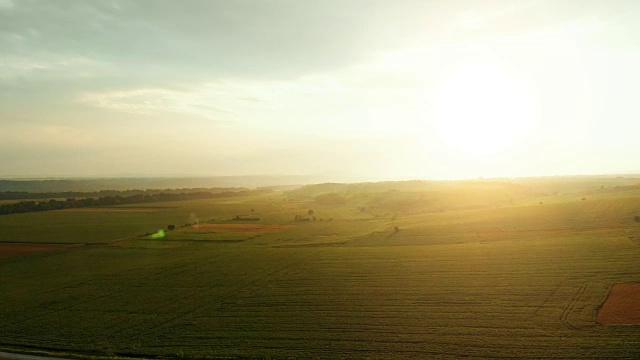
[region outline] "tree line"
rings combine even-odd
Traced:
[[[266,189],[260,190],[227,191],[217,192],[204,191],[173,193],[162,192],[156,193],[148,193],[146,192],[129,196],[121,196],[119,195],[111,196],[79,198],[68,198],[64,200],[51,199],[47,201],[21,201],[16,203],[0,205],[0,215],[4,215],[31,212],[58,210],[76,208],[88,207],[111,206],[144,203],[178,201],[230,197],[262,194],[271,191]]]
[[[78,191],[50,192],[5,191],[0,192],[0,200],[40,199],[65,198],[63,199],[74,198],[87,198],[114,197],[118,196],[125,197],[144,194],[144,195],[159,194],[180,194],[204,192],[215,193],[219,193],[227,191],[239,191],[248,190],[245,188],[183,188],[181,189],[149,189],[143,190],[139,189],[125,190],[105,190],[88,192]]]

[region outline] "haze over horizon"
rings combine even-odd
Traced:
[[[360,179],[446,179],[639,172],[640,143],[635,139],[640,127],[636,96],[640,73],[640,3],[633,1],[412,1],[279,1],[84,1],[0,0],[0,177],[72,177],[135,174],[141,176],[183,176],[272,174],[333,176]]]

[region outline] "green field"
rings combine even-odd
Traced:
[[[348,185],[325,184],[255,197],[130,205],[124,208],[155,211],[121,212],[57,211],[0,216],[0,242],[32,242],[77,244],[68,249],[0,259],[0,348],[107,356],[213,358],[494,358],[640,358],[640,325],[604,326],[594,321],[612,283],[640,282],[640,223],[633,220],[640,212],[640,189],[636,186],[613,187],[605,178],[568,184],[541,183],[494,182],[389,183]],[[244,223],[230,220],[237,215],[261,218],[251,224],[284,224],[293,226],[277,232],[206,232],[182,225],[195,222],[215,224]],[[179,227],[159,240],[141,236],[171,224]],[[295,222],[295,216],[316,217],[316,221]]]

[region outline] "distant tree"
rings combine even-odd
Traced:
[[[169,224],[171,225],[168,225],[167,229],[171,231],[175,229],[175,226],[173,224]]]
[[[394,231],[395,233],[399,232],[399,227],[398,226],[394,226]]]
[[[307,213],[308,213],[309,216],[312,216],[314,213],[315,212],[311,209],[309,209]]]
[[[634,215],[634,221],[639,222],[640,222],[640,216],[636,215],[635,217]]]
[[[586,200],[586,198],[584,197],[582,198],[580,199],[582,200]]]
[[[15,193],[0,192],[0,199],[7,197],[11,198],[22,197],[45,198],[45,196],[51,198],[47,201],[22,201],[15,203],[0,205],[0,215],[40,211],[45,211],[74,208],[106,206],[141,203],[188,200],[240,196],[252,193],[264,193],[264,190],[246,191],[229,191],[219,192],[203,191],[204,189],[194,189],[168,190],[148,190],[140,192],[140,190],[114,191],[105,191],[81,193],[74,193],[70,192],[62,193]],[[67,198],[64,200],[56,200],[53,198]],[[79,198],[68,197],[69,195],[76,196]]]

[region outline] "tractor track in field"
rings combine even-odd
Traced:
[[[259,283],[268,283],[268,279],[272,278],[276,274],[281,273],[315,256],[315,252],[308,254],[301,259],[289,263],[274,270],[256,277],[238,287],[231,290],[215,298],[187,311],[181,313],[167,320],[148,329],[149,330],[154,330],[191,314],[198,310],[215,303],[223,303],[234,295]]]
[[[80,301],[72,305],[59,308],[26,318],[23,318],[17,321],[14,321],[7,324],[2,324],[2,326],[11,326],[20,324],[40,318],[54,314],[66,311],[78,306],[78,305],[82,305],[93,302],[93,301],[109,297],[117,294],[123,291],[120,290],[113,292],[95,297],[89,299],[84,301]]]
[[[70,310],[79,306],[88,304],[95,301],[103,299],[130,291],[132,288],[119,288],[117,290],[98,296],[74,303],[68,306],[52,309],[30,317],[7,323],[2,324],[2,326],[11,326],[23,323],[54,314]],[[155,278],[167,272],[175,271],[177,270],[176,274],[184,273],[184,272],[189,271],[208,265],[209,262],[195,266],[191,265],[182,266],[178,268],[166,268],[148,276],[146,282],[140,285],[141,288],[155,281]],[[43,292],[40,294],[50,293],[82,285],[89,281],[82,281],[77,283],[65,285],[63,287]],[[126,270],[118,273],[119,274],[125,274],[130,271]],[[109,278],[113,276],[106,276],[103,278]]]
[[[112,340],[119,335],[129,332],[143,330],[146,332],[153,331],[182,318],[186,317],[201,309],[216,303],[223,303],[234,295],[244,290],[249,289],[259,283],[267,283],[269,279],[275,275],[292,268],[301,263],[314,256],[316,252],[308,254],[301,259],[291,262],[271,271],[266,272],[250,279],[246,282],[235,287],[226,292],[214,297],[210,300],[202,303],[194,307],[192,307],[158,323],[148,327],[144,324],[140,323],[136,323],[113,331],[106,339]],[[201,263],[167,271],[162,271],[162,273],[178,274],[195,270],[210,265],[211,259]],[[278,260],[274,256],[274,261]]]
[[[567,327],[571,329],[577,330],[581,330],[581,328],[571,324],[568,318],[576,306],[580,299],[584,294],[588,286],[588,282],[584,282],[578,289],[568,304],[565,308],[560,316],[561,322]]]
[[[633,236],[627,236],[627,238],[633,242],[635,244],[639,246],[640,246],[640,238]]]
[[[187,272],[191,272],[201,268],[209,265],[213,262],[219,260],[219,255],[214,257],[208,258],[204,261],[195,265],[191,264],[174,268],[170,267],[161,270],[155,273],[148,276],[148,282],[135,287],[137,288],[144,287],[148,285],[154,281],[162,275],[173,275],[182,274]],[[107,340],[111,340],[117,335],[130,330],[141,327],[141,323],[135,323],[133,325],[117,329],[112,332],[106,338]],[[121,291],[124,292],[132,290],[128,288]]]
[[[551,299],[553,299],[561,288],[560,286],[556,286],[554,290],[550,293],[540,305],[536,307],[536,309],[533,314],[533,319],[538,319],[539,312],[544,309],[545,305],[547,305]]]

